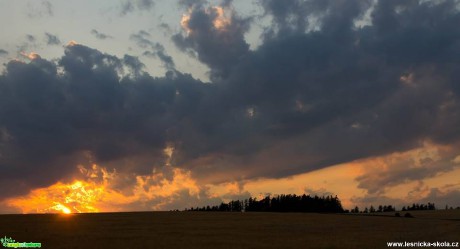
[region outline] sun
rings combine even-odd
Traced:
[[[71,209],[70,209],[64,205],[58,202],[54,202],[55,205],[52,207],[50,208],[53,210],[59,211],[63,213],[64,214],[70,214],[72,213]]]
[[[63,213],[66,214],[71,214],[71,210],[68,208],[64,207],[62,210]]]

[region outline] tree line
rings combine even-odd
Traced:
[[[389,205],[380,205],[376,207],[372,205],[361,210],[357,206],[351,210],[343,209],[340,199],[336,196],[329,195],[320,197],[316,195],[314,196],[303,194],[304,195],[288,194],[281,194],[283,195],[272,196],[274,197],[268,196],[259,200],[255,197],[251,197],[243,200],[234,200],[227,202],[223,202],[218,205],[186,208],[184,211],[203,211],[226,212],[307,212],[330,213],[367,213],[390,212],[396,212],[396,207]],[[429,202],[426,204],[414,204],[402,207],[401,211],[428,210],[435,210],[436,208],[434,203]]]
[[[421,210],[435,210],[435,204],[433,203],[428,202],[428,204],[417,204],[413,203],[412,206],[410,206],[408,205],[407,207],[403,206],[402,209],[402,211],[406,211]]]
[[[392,212],[396,211],[395,207],[394,207],[391,205],[379,205],[376,209],[372,204],[369,208],[367,207],[364,208],[364,210],[360,210],[357,206],[349,211],[352,213],[368,213],[385,212]]]
[[[362,210],[360,210],[357,206],[349,211],[352,213],[368,213],[387,212],[395,212],[396,210],[395,206],[389,205],[379,205],[376,209],[375,207],[371,205],[370,208],[366,207]],[[436,210],[435,204],[433,203],[428,202],[427,204],[417,204],[415,203],[411,205],[405,206],[402,207],[401,211],[405,211],[426,210]],[[349,210],[345,210],[346,213]]]
[[[308,195],[284,194],[272,197],[268,196],[259,200],[256,198],[251,197],[243,200],[233,200],[227,203],[222,202],[221,205],[197,207],[184,210],[186,211],[213,211],[236,212],[311,212],[334,213],[340,213],[344,212],[341,202],[337,196],[324,196],[320,197],[316,195],[312,196]]]

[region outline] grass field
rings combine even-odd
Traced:
[[[416,218],[397,218],[391,213],[378,216],[343,214],[274,213],[219,213],[197,212],[154,212],[77,214],[65,215],[61,214],[25,215],[0,215],[0,237],[11,237],[18,242],[42,242],[42,248],[194,248],[334,248],[387,248],[386,242],[393,241],[460,241],[460,210],[442,210],[438,211],[410,211]]]

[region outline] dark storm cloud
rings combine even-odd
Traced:
[[[92,29],[91,32],[91,34],[95,36],[96,38],[101,40],[112,39],[113,37],[109,35],[102,33],[94,29]]]
[[[190,6],[189,20],[183,23],[189,34],[178,33],[173,36],[173,40],[177,47],[183,51],[196,55],[198,59],[207,65],[211,68],[211,77],[217,79],[221,77],[227,77],[232,66],[238,65],[249,52],[249,46],[244,39],[244,35],[249,29],[250,19],[239,17],[226,6],[223,6],[228,13],[231,12],[229,17],[224,17],[230,19],[228,24],[223,24],[223,27],[216,27],[215,21],[219,19],[218,9],[211,7],[203,6],[201,1],[191,4],[191,1],[185,1],[185,4]]]
[[[322,31],[349,32],[353,21],[357,18],[362,17],[367,9],[371,6],[372,1],[368,0],[352,1],[345,1],[313,0],[309,1],[299,0],[289,0],[281,2],[274,0],[262,0],[261,3],[265,11],[264,15],[273,16],[272,25],[265,30],[264,37],[268,38],[275,35],[287,35],[295,33],[302,33],[308,30],[314,30],[322,26]],[[334,12],[331,16],[327,13]]]
[[[136,0],[134,1],[127,1],[122,4],[120,13],[121,15],[125,15],[136,10],[142,11],[145,10],[150,10],[154,7],[155,3],[153,0]]]
[[[232,171],[241,174],[233,165],[240,165],[257,174],[263,171],[264,175],[277,176],[288,175],[351,160],[419,147],[424,139],[431,139],[438,143],[448,143],[459,140],[459,131],[453,127],[459,125],[458,85],[454,76],[459,70],[459,59],[454,56],[460,48],[460,32],[455,27],[460,21],[460,17],[454,1],[444,1],[436,4],[416,1],[378,1],[371,14],[371,25],[360,28],[354,26],[354,21],[360,19],[371,5],[368,1],[285,1],[281,6],[275,1],[262,1],[267,15],[273,16],[273,27],[267,29],[263,44],[253,52],[246,51],[243,36],[248,29],[238,29],[241,21],[236,17],[227,29],[217,30],[213,25],[216,15],[213,10],[202,6],[191,6],[190,19],[185,31],[174,36],[173,40],[180,49],[194,54],[211,69],[211,74],[220,76],[216,96],[203,111],[204,115],[193,123],[201,133],[199,140],[187,135],[181,137],[184,147],[192,147],[183,161],[199,170],[199,165],[205,163],[210,166],[196,175],[211,175],[222,170],[230,176]],[[394,28],[386,27],[391,19]],[[283,143],[285,147],[276,147],[277,143]],[[196,165],[190,159],[197,156]],[[316,20],[313,25],[308,20]]]
[[[164,165],[164,150],[167,137],[167,130],[174,122],[175,118],[171,111],[176,89],[181,89],[183,85],[195,85],[199,89],[201,83],[197,82],[189,76],[178,74],[174,80],[156,79],[140,71],[143,66],[135,57],[127,56],[121,59],[81,45],[66,46],[65,54],[58,62],[64,73],[59,75],[55,64],[40,58],[33,59],[30,63],[12,61],[7,64],[6,73],[0,77],[0,99],[1,133],[0,146],[2,150],[0,161],[2,196],[4,197],[36,187],[50,184],[74,172],[77,164],[86,165],[90,162],[109,164],[116,168],[122,164],[120,172],[132,170],[141,174],[151,172],[152,167]],[[177,110],[189,107],[178,104]],[[121,74],[127,75],[120,79]]]
[[[60,45],[61,43],[60,39],[55,35],[53,35],[47,32],[45,32],[45,36],[47,45]]]
[[[190,169],[197,181],[218,182],[259,177],[283,177],[357,159],[404,151],[421,146],[424,140],[455,147],[460,138],[459,96],[460,48],[460,16],[453,0],[436,3],[412,1],[378,1],[371,14],[371,25],[360,28],[354,26],[354,21],[361,18],[370,5],[367,1],[298,1],[279,6],[275,1],[262,1],[266,14],[273,17],[273,24],[265,32],[262,45],[252,52],[244,39],[252,20],[239,17],[230,6],[223,6],[227,16],[220,16],[219,9],[207,6],[204,2],[181,1],[190,8],[190,18],[184,23],[186,30],[173,36],[173,40],[180,49],[195,56],[210,68],[212,83],[204,83],[177,71],[164,77],[152,77],[143,71],[144,65],[134,56],[114,57],[82,45],[68,46],[58,65],[38,57],[29,63],[10,62],[0,80],[0,149],[0,173],[3,197],[39,186],[44,186],[72,174],[76,165],[94,162],[121,172],[147,174],[165,164],[164,148],[171,145],[175,148],[171,161],[172,165]],[[131,35],[132,40],[168,65],[168,58],[163,47],[153,41],[146,31]],[[435,164],[432,170],[415,172],[415,175],[426,176],[452,169],[450,164]],[[407,178],[404,172],[392,176]]]

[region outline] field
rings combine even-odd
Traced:
[[[43,248],[187,248],[333,248],[387,248],[386,242],[421,241],[460,241],[460,210],[410,211],[416,218],[395,218],[392,213],[377,216],[345,214],[266,213],[161,212],[113,213],[84,214],[0,215],[0,237],[8,236],[19,242],[41,242]]]

